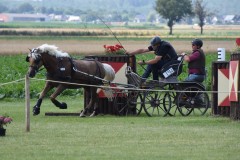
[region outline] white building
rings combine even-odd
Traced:
[[[48,19],[46,15],[40,14],[19,14],[5,13],[1,13],[0,16],[0,21],[2,22],[6,22],[21,21],[36,21],[34,22],[39,21],[37,22],[43,21],[47,21]]]
[[[82,22],[81,18],[78,16],[72,16],[72,15],[68,17],[67,21],[72,22]]]

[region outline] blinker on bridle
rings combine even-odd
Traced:
[[[33,68],[35,71],[36,72],[38,72],[44,69],[44,68],[39,69],[39,67],[38,66],[41,59],[41,58],[40,54],[39,57],[38,55],[34,61],[36,65],[30,65],[29,67]],[[34,50],[29,49],[30,51],[31,56],[36,49],[32,49]],[[26,59],[27,62],[29,62],[30,56],[27,56]]]

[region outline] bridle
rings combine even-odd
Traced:
[[[39,65],[40,62],[42,57],[40,56],[42,55],[37,55],[35,59],[34,60],[34,65],[30,64],[32,65],[29,65],[30,69],[31,67],[32,69],[35,73],[35,74],[40,71],[44,69],[45,68],[38,69],[40,68]],[[32,51],[31,49],[30,55],[32,56],[27,56],[26,59],[27,62],[29,62],[30,57],[34,57],[31,55],[38,49],[33,49]]]
[[[36,65],[30,65],[29,67],[31,68],[37,73],[39,70],[38,64]],[[42,69],[41,68],[41,70],[42,70]]]

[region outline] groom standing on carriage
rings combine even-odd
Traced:
[[[168,42],[161,40],[162,39],[158,36],[155,37],[150,40],[150,45],[148,48],[144,49],[138,49],[132,52],[126,52],[126,54],[132,55],[146,53],[154,50],[155,58],[147,61],[143,60],[138,62],[138,64],[143,65],[147,65],[147,66],[143,75],[142,74],[142,78],[147,79],[150,75],[152,72],[153,76],[153,80],[159,80],[159,72],[164,65],[173,60],[176,60],[178,57],[176,52],[172,45]]]

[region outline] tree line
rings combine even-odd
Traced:
[[[182,1],[176,0],[156,0],[154,6],[155,11],[162,17],[167,20],[167,24],[169,28],[169,34],[172,35],[173,33],[173,25],[180,21],[184,18],[189,17],[197,17],[198,21],[198,25],[200,26],[201,30],[201,34],[203,34],[203,28],[205,24],[206,17],[213,15],[206,7],[206,3],[202,0],[180,0]],[[127,22],[139,13],[135,11],[128,12],[130,11],[125,10],[121,12],[113,11],[104,15],[98,14],[105,12],[103,10],[95,11],[85,11],[78,9],[68,8],[62,9],[64,8],[49,8],[42,6],[34,8],[30,3],[24,3],[15,8],[11,9],[4,5],[0,3],[0,12],[21,13],[41,13],[46,14],[69,15],[81,15],[84,21],[93,21],[100,18],[106,21],[110,21]],[[153,12],[150,13],[147,20],[151,22],[155,17]],[[131,1],[136,5],[141,5],[137,3],[139,1]]]
[[[205,25],[205,21],[206,17],[212,15],[212,14],[206,7],[206,3],[203,2],[203,0],[197,0],[192,3],[192,0],[180,0],[182,1],[176,0],[156,0],[156,5],[155,9],[163,18],[167,19],[167,24],[170,30],[169,34],[172,35],[173,33],[173,27],[175,23],[180,21],[181,20],[185,17],[190,16],[195,16],[197,17],[199,22],[198,25],[200,26],[201,30],[201,34],[203,34],[203,26]]]

